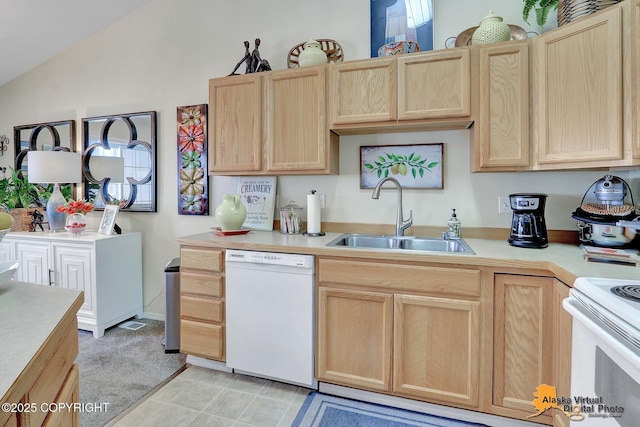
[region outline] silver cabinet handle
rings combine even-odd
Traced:
[[[52,279],[52,273],[54,273],[55,272],[51,269],[48,270],[49,280],[49,286],[53,286],[54,285],[54,281]]]

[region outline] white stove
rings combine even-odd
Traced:
[[[580,278],[575,281],[569,297],[563,301],[563,307],[573,316],[572,331],[572,372],[571,386],[572,412],[571,425],[586,427],[636,427],[640,418],[640,280],[624,280],[601,278]]]

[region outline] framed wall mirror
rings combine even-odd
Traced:
[[[83,130],[83,171],[85,182],[84,197],[88,200],[93,200],[97,209],[103,209],[107,205],[118,205],[121,211],[137,211],[156,212],[156,198],[157,188],[155,175],[156,171],[156,111],[86,118],[82,118]]]
[[[28,152],[33,150],[42,151],[55,150],[70,151],[74,151],[75,137],[75,121],[71,120],[43,123],[24,125],[14,127],[14,146],[15,152],[14,167],[16,171],[27,172],[28,168]]]

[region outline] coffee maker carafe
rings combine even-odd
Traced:
[[[510,206],[513,212],[510,236],[508,240],[509,245],[528,248],[544,248],[548,246],[548,238],[544,215],[544,211],[547,195],[539,193],[531,193],[527,194],[509,194]]]

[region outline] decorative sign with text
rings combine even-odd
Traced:
[[[238,182],[238,194],[247,211],[247,216],[245,221],[243,227],[257,230],[272,231],[275,205],[277,177],[241,177]]]

